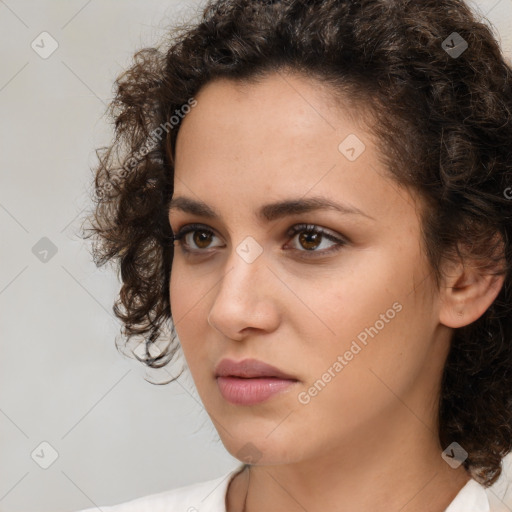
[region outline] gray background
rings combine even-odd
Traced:
[[[0,279],[0,512],[71,511],[93,506],[113,504],[171,488],[220,476],[239,463],[224,450],[187,374],[168,386],[156,386],[144,380],[161,381],[176,373],[179,366],[151,373],[136,361],[117,352],[114,342],[120,326],[110,311],[119,287],[115,271],[95,268],[87,247],[77,234],[84,214],[90,207],[91,168],[96,162],[94,149],[109,142],[110,127],[103,116],[116,75],[128,65],[135,50],[159,41],[169,24],[191,17],[200,10],[201,1],[83,0],[0,0],[0,144],[0,220],[2,232]],[[471,4],[491,20],[508,58],[512,59],[512,0],[491,0]],[[503,498],[509,476],[504,476],[492,489]],[[39,36],[46,30],[59,46],[47,59],[40,55],[51,48],[50,36]],[[512,488],[505,500],[512,511]]]

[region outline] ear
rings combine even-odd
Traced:
[[[482,316],[497,297],[503,285],[505,277],[504,275],[491,275],[472,261],[470,262],[449,263],[446,268],[444,281],[440,290],[440,298],[441,304],[439,312],[439,320],[441,324],[453,328],[459,328],[470,324]]]

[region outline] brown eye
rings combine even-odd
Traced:
[[[317,232],[313,232],[304,232],[300,234],[298,239],[302,247],[308,250],[316,249],[322,241],[322,234]]]
[[[206,231],[196,230],[192,232],[192,239],[195,245],[200,248],[203,249],[207,248],[211,241],[213,233]]]
[[[286,234],[289,237],[297,240],[292,246],[292,250],[301,257],[306,258],[326,256],[339,250],[348,243],[345,239],[321,228],[314,225],[301,224],[292,227]],[[217,245],[212,245],[213,239],[217,237],[213,231],[199,224],[191,224],[185,226],[179,230],[177,234],[173,236],[173,241],[179,241],[183,252],[191,256],[210,253],[209,249],[223,246]],[[324,247],[326,243],[328,247]]]
[[[180,241],[182,248],[185,252],[198,252],[209,248],[215,235],[211,230],[207,229],[200,225],[192,224],[184,227],[173,237],[174,241]]]
[[[311,257],[321,257],[336,252],[348,243],[346,240],[314,225],[303,224],[292,227],[286,234],[294,240],[297,235],[297,242],[292,245],[292,250],[298,253],[300,257],[310,258]],[[331,242],[330,246],[316,250],[323,245],[325,241],[327,243]]]

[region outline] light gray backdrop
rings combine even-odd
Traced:
[[[187,374],[176,383],[157,387],[144,379],[165,380],[166,372],[148,373],[142,365],[116,351],[114,341],[120,330],[111,310],[119,285],[113,270],[96,268],[83,241],[77,235],[85,209],[90,208],[88,197],[92,176],[90,169],[96,162],[94,149],[109,142],[110,128],[103,116],[116,75],[128,65],[135,50],[160,40],[169,24],[195,16],[203,1],[111,0],[0,0],[0,170],[0,221],[1,225],[0,294],[0,512],[66,512],[94,506],[114,504],[171,488],[220,476],[239,463],[224,450]],[[508,57],[512,59],[512,0],[486,0],[471,5],[489,17]],[[512,489],[506,494],[507,477],[503,477],[493,489],[512,507]]]

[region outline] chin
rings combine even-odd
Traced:
[[[219,433],[222,442],[227,451],[234,457],[240,461],[254,465],[276,465],[293,463],[303,458],[303,446],[296,441],[296,436],[288,435],[284,428],[279,436],[275,435],[276,431],[272,432],[273,428],[259,429],[238,428],[238,433],[228,429],[228,425],[224,425],[232,435],[232,436],[221,430]]]

